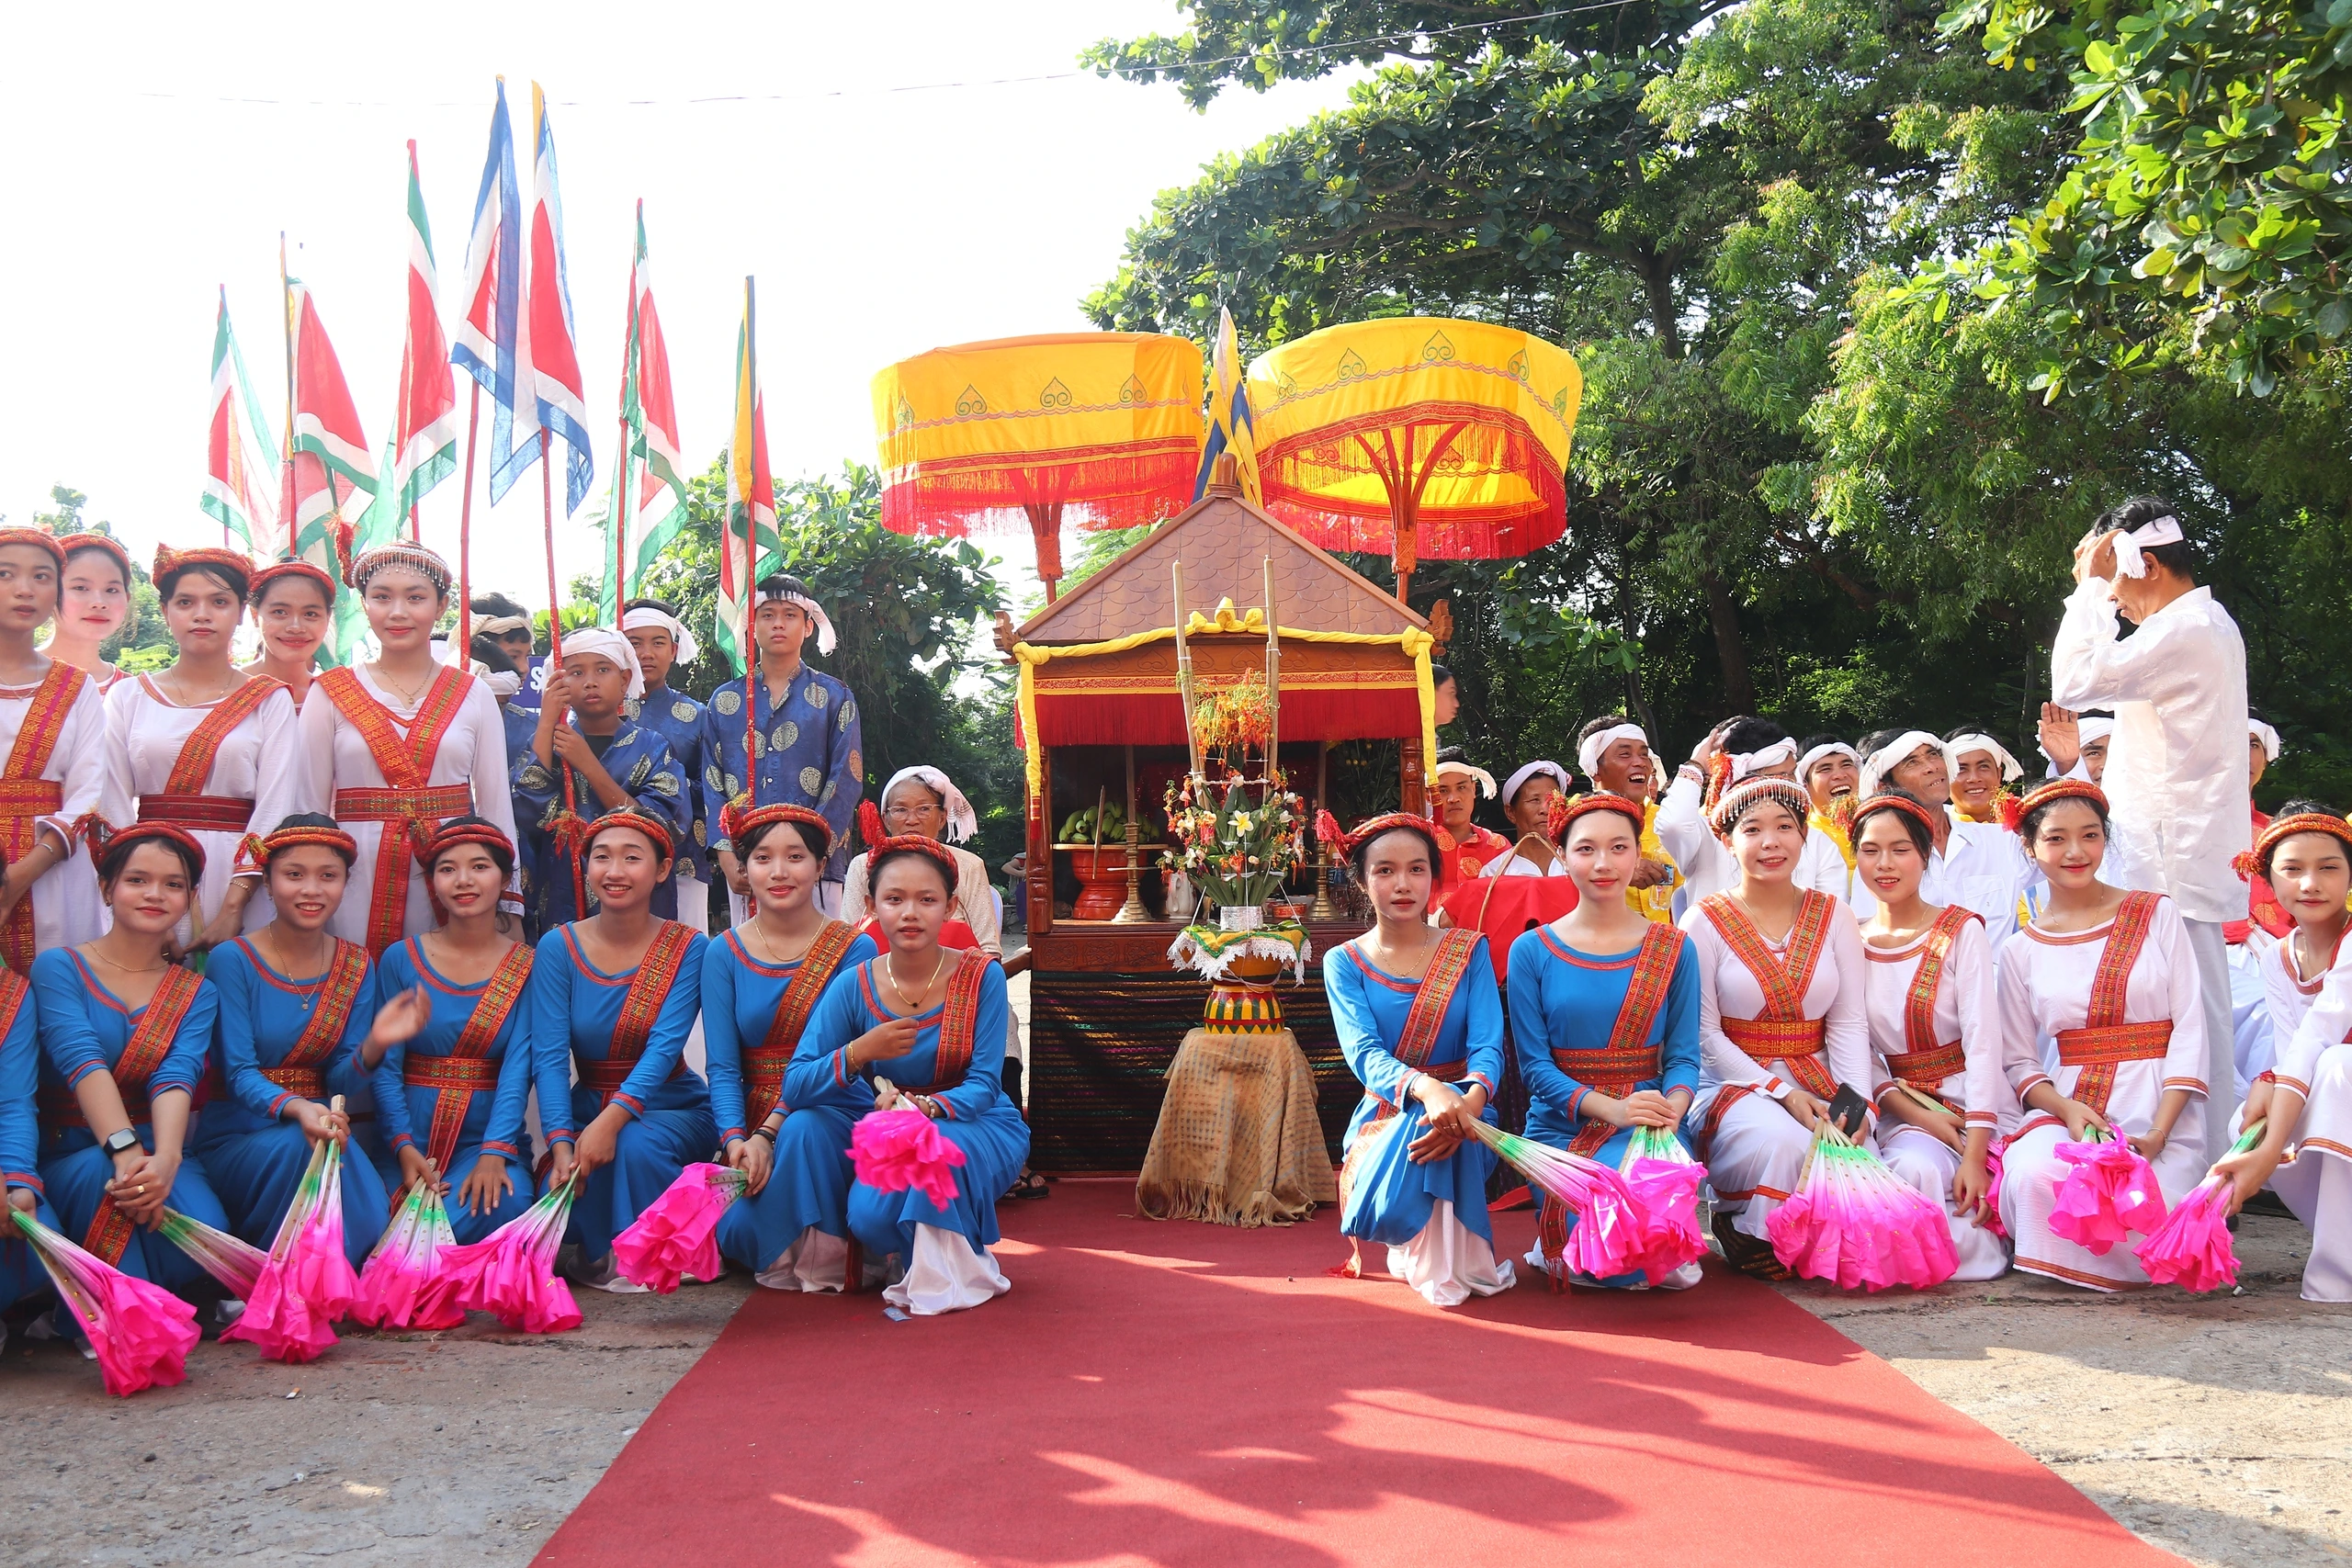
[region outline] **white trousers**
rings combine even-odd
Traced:
[[[910,1260],[903,1276],[884,1290],[884,1301],[917,1315],[936,1315],[974,1307],[1010,1291],[1010,1283],[988,1253],[974,1248],[962,1233],[926,1224],[917,1224]]]
[[[1511,1263],[1497,1261],[1489,1242],[1469,1231],[1459,1220],[1450,1201],[1438,1200],[1423,1230],[1407,1244],[1386,1248],[1387,1269],[1436,1307],[1457,1306],[1474,1295],[1487,1296],[1510,1289],[1517,1282]]]
[[[2228,947],[2221,923],[2183,919],[2198,965],[2206,1029],[2207,1054],[2204,1075],[2208,1089],[2203,1106],[2205,1167],[2226,1153],[2232,1141],[2228,1131],[2241,1099],[2236,1090],[2233,1022]]]
[[[1900,1124],[1883,1119],[1880,1151],[1884,1163],[1898,1178],[1936,1202],[1945,1213],[1959,1265],[1951,1278],[1968,1282],[1999,1278],[2009,1267],[2007,1248],[2001,1235],[1956,1212],[1951,1199],[1951,1184],[1960,1168],[1961,1155],[1931,1134],[1908,1124]]]

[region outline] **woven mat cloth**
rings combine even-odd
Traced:
[[[1337,1188],[1317,1115],[1314,1076],[1294,1032],[1249,1035],[1216,1033],[1197,1027],[1187,1033],[1170,1067],[1157,1126],[1136,1189],[1138,1212],[1152,1219],[1189,1219],[1247,1228],[1292,1223],[1308,1217],[1317,1202],[1336,1202]]]

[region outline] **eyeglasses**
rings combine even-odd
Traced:
[[[915,820],[944,812],[944,807],[934,804],[924,803],[911,806],[895,805],[885,809],[884,816],[899,820]]]

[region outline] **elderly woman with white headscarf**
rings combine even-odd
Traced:
[[[977,945],[992,955],[1001,956],[1001,924],[987,868],[978,855],[957,846],[978,831],[977,815],[965,795],[937,768],[919,764],[900,770],[887,781],[881,795],[881,824],[889,835],[915,834],[947,844],[958,868],[950,918],[967,924]],[[854,926],[864,923],[871,915],[867,854],[860,853],[848,865],[839,917]]]
[[[528,867],[527,883],[536,931],[547,931],[592,913],[593,894],[582,861],[584,825],[614,811],[634,811],[656,819],[676,841],[690,830],[692,813],[685,777],[660,733],[628,719],[625,705],[643,694],[643,677],[634,649],[623,634],[605,627],[585,627],[565,634],[557,667],[549,676],[530,748],[518,758],[513,784],[514,807]],[[676,918],[676,881],[670,877],[652,891],[651,912],[663,919]]]

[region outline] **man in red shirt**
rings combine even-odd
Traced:
[[[1455,845],[1456,863],[1451,884],[1478,879],[1487,863],[1510,852],[1512,840],[1476,824],[1473,818],[1478,796],[1493,797],[1497,788],[1492,774],[1465,761],[1459,748],[1448,747],[1441,750],[1432,775],[1432,788],[1440,826]]]

